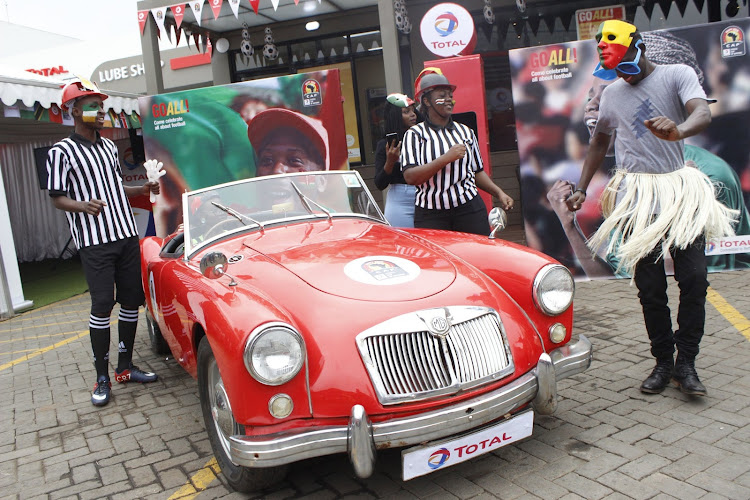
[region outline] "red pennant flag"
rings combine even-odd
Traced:
[[[210,5],[214,15],[215,20],[218,18],[220,13],[223,2],[223,0],[208,0],[210,1]]]
[[[176,27],[179,31],[179,28],[183,19],[185,11],[185,4],[178,4],[170,6],[176,23]]]
[[[148,16],[149,10],[141,10],[143,11],[138,11],[138,20],[141,33],[142,37],[143,35],[146,23],[148,19]]]
[[[249,0],[250,3],[256,15],[258,12],[259,4],[260,0]]]
[[[49,118],[51,122],[62,124],[63,121],[62,112],[56,103],[52,103],[49,109]]]
[[[211,39],[207,37],[207,45],[206,49],[209,56],[210,58],[212,55],[213,49],[211,41]]]
[[[295,5],[298,5],[299,1],[300,0],[295,0]]]

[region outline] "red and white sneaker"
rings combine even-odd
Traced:
[[[106,376],[102,376],[98,378],[97,382],[94,387],[91,398],[91,401],[94,406],[104,406],[109,402],[111,390],[111,382]]]
[[[143,383],[147,383],[157,381],[158,377],[155,373],[143,371],[131,363],[129,368],[119,372],[115,369],[115,380],[119,383],[125,383],[130,381]]]

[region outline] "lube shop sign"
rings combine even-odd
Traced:
[[[463,7],[454,3],[441,3],[429,9],[422,19],[420,26],[420,33],[425,46],[434,54],[441,57],[448,57],[471,53],[476,40],[474,22],[470,13]]]
[[[145,69],[144,64],[139,63],[137,64],[133,64],[129,66],[121,66],[109,69],[103,69],[98,71],[98,83],[109,82],[140,76],[145,73]]]

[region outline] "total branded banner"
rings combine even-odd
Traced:
[[[592,74],[599,60],[595,40],[589,39],[550,45],[511,50],[509,55],[512,72],[512,85],[520,165],[523,212],[527,244],[557,259],[570,268],[578,278],[618,277],[616,261],[612,255],[600,254],[593,258],[585,244],[603,221],[599,200],[615,166],[614,154],[609,155],[588,186],[586,200],[582,209],[574,214],[567,210],[564,200],[578,183],[589,140],[598,116],[600,94],[610,82],[594,78]],[[728,206],[739,211],[739,219],[735,227],[736,237],[707,241],[706,252],[709,272],[750,268],[750,126],[750,61],[746,39],[750,33],[750,19],[738,20],[643,33],[647,57],[656,64],[686,64],[694,69],[709,99],[717,100],[710,105],[712,123],[703,133],[685,140],[685,159],[693,161],[714,183],[718,199]]]
[[[182,221],[181,196],[183,192],[256,176],[307,170],[349,169],[348,153],[339,71],[331,69],[143,97],[139,99],[143,129],[144,148],[147,159],[155,159],[163,163],[166,174],[161,180],[161,192],[154,207],[154,220],[157,236],[164,236],[173,232]],[[281,159],[274,152],[280,144],[289,145],[290,157]]]

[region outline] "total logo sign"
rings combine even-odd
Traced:
[[[426,47],[434,54],[441,57],[448,57],[471,54],[476,44],[476,32],[473,19],[469,12],[463,7],[454,3],[441,3],[431,8],[423,17],[420,26],[421,37]]]
[[[533,411],[527,411],[510,419],[469,434],[436,443],[416,447],[402,452],[403,470],[403,479],[407,480],[430,473],[436,470],[454,465],[471,459],[525,438],[532,434],[533,426]]]

